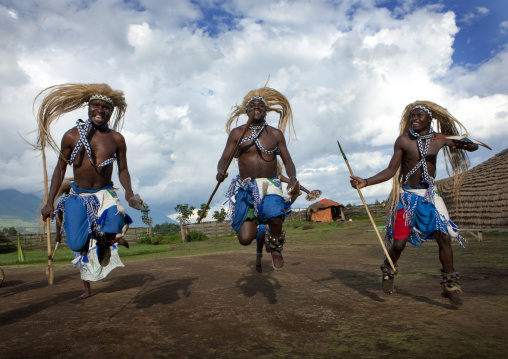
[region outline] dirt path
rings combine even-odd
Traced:
[[[95,295],[87,300],[77,300],[83,290],[78,271],[70,267],[55,267],[55,285],[48,286],[43,267],[19,269],[5,267],[6,279],[0,288],[0,328],[2,343],[0,358],[120,358],[389,358],[505,358],[508,353],[508,275],[506,263],[508,236],[487,237],[483,243],[472,242],[465,251],[454,246],[456,264],[461,270],[464,306],[456,311],[440,295],[437,245],[430,244],[418,249],[408,248],[399,262],[400,273],[396,279],[397,294],[388,295],[381,292],[379,266],[382,254],[375,236],[363,231],[322,235],[323,239],[291,243],[291,237],[285,249],[286,265],[283,271],[273,272],[267,255],[263,258],[264,272],[259,274],[254,271],[254,248],[239,248],[234,252],[183,258],[125,261],[126,267],[115,270],[105,281],[91,284]]]

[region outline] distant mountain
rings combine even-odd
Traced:
[[[177,224],[179,223],[169,218],[165,215],[164,215],[159,212],[154,211],[150,211],[150,214],[149,214],[152,218],[152,225],[167,223],[173,224]]]
[[[40,209],[43,199],[33,194],[27,193],[23,193],[14,189],[0,190],[0,228],[13,226],[18,227],[37,227],[40,213]],[[133,221],[132,227],[145,227],[141,220],[141,212],[127,206],[125,206],[128,214],[132,217]],[[166,222],[171,223],[176,223],[154,208],[150,213],[154,225]]]
[[[39,211],[39,207],[41,206],[43,199],[33,194],[27,193],[29,194],[23,193],[14,189],[8,189],[4,190],[0,190],[0,216],[4,216],[16,218],[29,222],[33,222],[37,223]]]
[[[131,225],[132,228],[141,227],[146,227],[146,225],[142,222],[141,217],[141,212],[130,207],[125,206],[126,213],[130,216],[133,221]],[[150,208],[149,216],[152,218],[152,225],[154,226],[157,224],[162,224],[166,222],[176,224],[178,223],[159,212]]]

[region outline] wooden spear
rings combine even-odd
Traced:
[[[222,174],[225,175],[229,166],[233,159],[235,154],[236,153],[241,142],[254,119],[254,111],[252,111],[252,112],[249,116],[248,120],[242,134],[237,142],[230,155],[223,170]],[[219,180],[206,205],[202,211],[197,223],[200,223],[210,203],[219,187],[221,183]]]
[[[397,271],[389,255],[385,245],[378,230],[374,220],[363,196],[360,189],[359,190],[358,185],[356,188],[361,199],[364,205],[371,222],[377,235],[384,252],[392,268],[396,273]],[[339,141],[337,140],[338,145],[340,149],[342,155],[348,168],[351,175],[352,176],[354,176],[353,172],[344,152],[341,146]]]

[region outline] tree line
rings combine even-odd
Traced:
[[[167,222],[162,224],[158,224],[152,227],[152,219],[149,214],[150,210],[149,205],[143,202],[143,207],[141,210],[141,221],[149,227],[149,237],[153,233],[159,234],[165,236],[175,234],[180,232],[180,225]],[[194,206],[189,206],[189,204],[178,204],[174,209],[180,216],[184,223],[188,223],[190,218],[196,209]],[[214,211],[212,217],[219,222],[223,222],[227,216],[227,211],[222,207],[220,211]],[[202,214],[206,204],[203,202],[197,212],[198,218]],[[203,218],[207,216],[209,209],[208,207],[204,213]]]
[[[0,230],[0,235],[5,235],[3,236],[12,235],[16,235],[18,233],[16,228],[12,226],[10,227],[5,227],[1,229]]]

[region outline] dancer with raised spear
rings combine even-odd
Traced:
[[[426,101],[417,101],[406,106],[401,118],[400,127],[400,135],[395,142],[393,155],[387,168],[372,177],[364,178],[351,176],[351,186],[360,189],[370,185],[375,185],[393,178],[393,184],[389,206],[390,210],[387,220],[387,230],[386,239],[389,245],[389,257],[393,263],[397,262],[408,241],[418,247],[425,241],[435,239],[439,247],[439,258],[442,265],[441,274],[442,296],[448,298],[454,307],[462,305],[460,295],[459,277],[454,267],[451,237],[462,246],[463,238],[459,235],[457,226],[450,220],[445,204],[434,184],[436,173],[436,164],[438,152],[443,149],[446,161],[450,164],[456,178],[468,168],[469,162],[466,151],[477,151],[478,145],[469,141],[446,138],[442,135],[459,135],[459,129],[466,131],[465,127],[444,108],[434,103]],[[381,266],[382,274],[382,287],[385,292],[394,293],[394,277],[396,272],[390,265],[387,257]],[[436,133],[432,127],[432,120],[436,121]],[[458,186],[455,193],[458,194]]]

